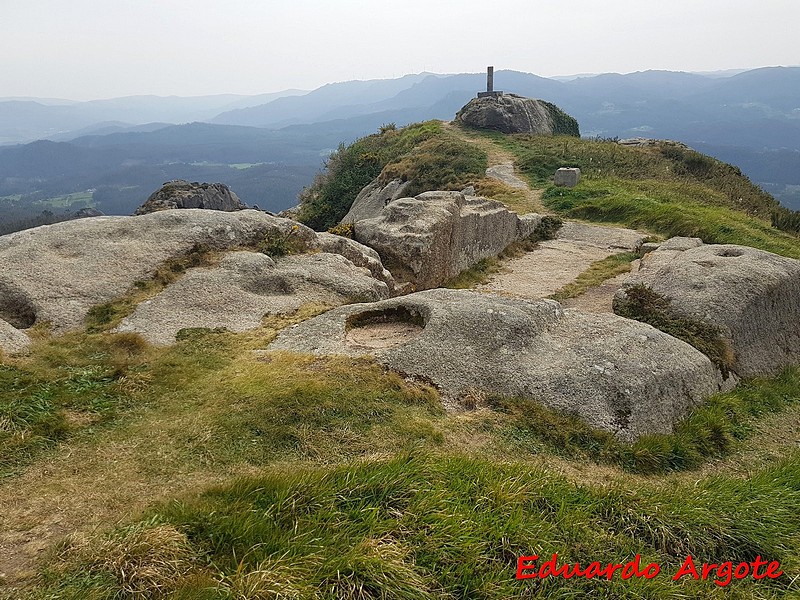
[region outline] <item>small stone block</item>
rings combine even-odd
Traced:
[[[577,185],[580,179],[580,168],[559,168],[556,172],[554,178],[554,182],[556,186],[569,187],[573,187]]]

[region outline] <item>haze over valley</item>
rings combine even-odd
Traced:
[[[229,94],[197,97],[140,96],[82,102],[52,99],[0,98],[0,226],[10,230],[48,210],[56,216],[91,205],[106,214],[129,214],[166,180],[225,181],[246,203],[275,212],[296,204],[297,194],[309,184],[331,151],[388,123],[400,125],[431,119],[449,120],[485,83],[484,72],[454,75],[423,73],[396,78],[332,83],[310,91],[294,90],[251,96]],[[800,67],[776,67],[751,70],[700,74],[660,71],[550,78],[509,70],[496,71],[495,88],[554,102],[578,119],[583,137],[623,138],[638,137],[674,139],[735,165],[789,208],[800,209]]]

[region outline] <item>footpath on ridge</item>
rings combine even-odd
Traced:
[[[530,299],[546,298],[575,280],[595,262],[617,253],[634,251],[647,234],[624,228],[606,227],[575,222],[566,222],[558,232],[555,239],[541,242],[535,249],[520,256],[504,261],[502,271],[490,277],[487,283],[480,285],[477,289],[514,297]],[[611,299],[618,286],[619,279],[615,278],[579,297],[561,302],[566,307],[578,307],[591,312],[611,312]]]
[[[513,297],[531,299],[546,298],[572,282],[595,262],[618,253],[636,251],[648,234],[625,228],[598,225],[572,221],[567,221],[558,232],[555,239],[541,242],[537,248],[520,256],[504,260],[501,271],[491,276],[487,283],[480,285],[476,289]],[[543,214],[549,213],[541,203],[542,190],[533,189],[515,173],[513,154],[500,148],[487,138],[468,134],[457,128],[446,125],[453,132],[467,142],[478,146],[487,153],[488,161],[486,177],[499,180],[511,188],[525,190],[528,202]],[[582,295],[561,302],[566,307],[573,307],[592,312],[611,312],[611,302],[613,295],[628,274],[623,274],[590,289]]]

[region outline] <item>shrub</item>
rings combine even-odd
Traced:
[[[292,254],[300,253],[306,250],[306,243],[294,234],[299,230],[298,226],[294,225],[289,231],[285,233],[279,230],[274,230],[265,234],[263,239],[258,243],[257,248],[258,251],[271,257],[276,258]]]
[[[579,125],[576,119],[575,119],[552,103],[541,100],[539,101],[548,108],[553,119],[554,123],[554,135],[562,135],[567,136],[580,137]]]
[[[350,223],[341,223],[334,226],[328,229],[328,232],[337,235],[350,239],[353,239],[354,233],[354,225],[351,221]]]
[[[301,207],[298,219],[316,230],[324,230],[336,226],[347,213],[361,189],[378,177],[386,183],[395,178],[414,182],[405,192],[412,196],[424,191],[443,189],[458,190],[483,175],[487,165],[486,155],[482,150],[459,139],[451,133],[444,131],[439,121],[429,121],[398,129],[391,124],[381,127],[380,132],[360,139],[349,146],[342,145],[327,161],[324,171],[317,176],[313,184],[300,194]]]
[[[299,198],[301,205],[297,219],[316,230],[323,231],[334,226],[345,216],[360,190],[377,177],[385,165],[396,160],[420,143],[441,133],[441,125],[433,120],[398,129],[391,124],[383,126],[379,133],[361,138],[348,146],[342,144],[326,161],[323,171],[318,174],[311,186],[302,191]]]
[[[557,216],[551,215],[544,215],[531,236],[532,241],[541,241],[554,239],[558,231],[563,225],[563,220]]]
[[[800,233],[800,211],[793,211],[784,207],[780,207],[772,211],[771,216],[771,226],[780,230],[792,233]]]
[[[454,137],[440,136],[427,140],[420,144],[396,162],[386,165],[381,174],[380,179],[384,184],[394,179],[411,182],[405,193],[409,196],[432,190],[460,190],[470,183],[483,176],[487,167],[487,158],[485,152]]]

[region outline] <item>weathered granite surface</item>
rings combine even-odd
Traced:
[[[0,351],[10,354],[15,354],[23,351],[29,346],[31,341],[26,334],[0,318]]]
[[[544,101],[524,97],[513,94],[474,98],[456,114],[455,122],[473,128],[494,130],[506,133],[528,133],[540,135],[552,135],[557,134],[579,136],[579,129],[577,121],[552,104]]]
[[[385,282],[374,279],[368,269],[356,266],[342,255],[323,252],[286,256],[274,259],[258,252],[239,251],[226,254],[216,267],[191,269],[181,278],[153,298],[140,304],[133,313],[120,324],[116,331],[130,331],[140,333],[151,343],[162,345],[173,343],[178,332],[185,328],[224,328],[238,333],[259,327],[264,316],[291,313],[309,302],[336,306],[351,302],[375,301],[389,297],[390,291]]]
[[[173,180],[164,184],[161,188],[152,194],[142,206],[137,209],[135,215],[141,215],[157,211],[173,209],[206,209],[222,211],[234,211],[243,210],[248,208],[227,185],[220,183],[193,183],[183,180]]]
[[[718,391],[722,379],[709,359],[686,343],[665,334],[648,325],[609,314],[593,314],[564,309],[554,300],[531,301],[501,297],[477,292],[436,289],[380,302],[340,307],[282,332],[269,349],[319,354],[371,355],[394,370],[430,381],[448,395],[456,398],[475,389],[507,396],[527,398],[552,408],[574,413],[592,425],[615,433],[619,438],[629,440],[650,433],[665,433],[703,398]],[[410,325],[397,340],[353,333],[375,327],[377,332],[392,322]],[[357,340],[370,340],[366,346]]]
[[[337,253],[340,245],[342,253],[377,275],[379,280],[389,288],[393,286],[391,276],[384,272],[376,253],[352,241],[338,243],[296,222],[253,210],[232,212],[187,209],[161,211],[135,217],[106,217],[88,218],[35,228],[0,237],[0,318],[18,329],[25,329],[37,322],[49,321],[56,332],[81,325],[88,310],[93,306],[107,302],[127,292],[136,281],[149,278],[163,261],[183,256],[196,247],[219,251],[255,247],[267,237],[288,240],[296,247]]]
[[[465,197],[461,192],[424,192],[414,198],[402,198],[391,202],[382,209],[378,217],[356,221],[353,231],[355,240],[378,251],[383,263],[396,277],[412,283],[418,290],[436,287],[484,258],[497,255],[511,243],[529,237],[541,221],[541,215],[531,214],[521,217],[510,211],[500,202],[479,197]]]
[[[790,365],[800,364],[800,261],[749,247],[733,245],[703,245],[697,238],[676,238],[662,243],[659,248],[645,255],[638,271],[629,278],[626,286],[645,285],[669,300],[671,309],[675,314],[718,326],[734,354],[733,372],[742,377],[770,374]],[[623,288],[615,298],[615,310],[627,301],[627,297]]]
[[[411,183],[410,181],[393,180],[386,184],[381,183],[377,178],[372,182],[364,187],[357,196],[346,216],[342,219],[341,223],[352,223],[362,220],[378,217],[385,206],[391,202],[405,196],[405,191]]]

